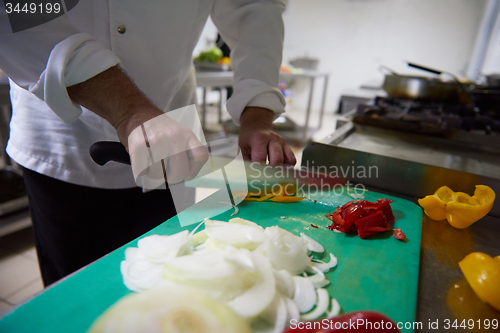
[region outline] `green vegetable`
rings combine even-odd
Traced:
[[[219,59],[223,58],[223,54],[221,50],[216,46],[213,46],[213,47],[206,51],[202,51],[194,60],[198,62],[205,62],[214,63],[218,61]]]

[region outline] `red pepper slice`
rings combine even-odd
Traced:
[[[394,231],[393,235],[396,239],[401,240],[402,240],[406,239],[406,235],[403,233],[401,229],[394,229]]]
[[[383,332],[385,333],[400,332],[397,327],[396,323],[386,316],[380,313],[371,311],[360,311],[338,316],[331,319],[326,319],[307,322],[292,322],[290,327],[282,333],[331,333],[335,332],[352,333],[378,333]]]
[[[382,232],[387,231],[392,229],[392,224],[387,221],[387,219],[381,210],[380,210],[375,213],[365,217],[356,220],[355,224],[358,232],[358,236],[363,239],[375,234]]]
[[[330,219],[333,223],[328,228],[331,230],[346,233],[357,233],[361,238],[365,238],[377,233],[390,230],[395,219],[390,204],[394,201],[387,199],[379,199],[375,202],[363,201],[357,200],[351,201],[336,209],[334,213],[327,214],[326,217]]]

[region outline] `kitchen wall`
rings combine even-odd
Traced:
[[[489,0],[491,3],[491,9],[493,20],[492,18],[493,27],[488,45],[485,51],[485,57],[483,65],[480,69],[482,74],[489,74],[500,73],[500,0]],[[485,27],[484,35],[486,35],[487,28]]]
[[[341,94],[352,93],[363,84],[381,85],[384,76],[378,70],[380,65],[385,65],[400,73],[422,75],[428,74],[406,67],[405,60],[451,72],[459,76],[465,76],[487,0],[288,0],[288,6],[284,14],[285,30],[285,39],[283,59],[285,63],[294,58],[306,56],[320,59],[318,70],[331,73],[327,98],[326,111],[331,112],[337,109],[338,99]],[[215,39],[217,30],[209,19],[193,55],[211,46]],[[300,108],[305,107],[308,91],[306,82],[297,82],[294,87],[293,106]],[[319,109],[322,82],[318,82],[312,109]]]
[[[331,76],[327,100],[327,113],[335,110],[341,94],[351,92],[362,84],[369,83],[373,85],[382,82],[383,76],[378,69],[380,65],[385,65],[400,73],[420,75],[426,75],[424,72],[407,68],[405,60],[451,72],[459,76],[465,76],[480,22],[485,8],[486,0],[289,0],[284,17],[286,32],[284,50],[284,62],[305,55],[320,59],[319,70],[329,72]],[[293,104],[297,106],[305,106],[307,93],[306,85],[299,85],[293,99]],[[319,97],[320,89],[317,89],[316,103],[315,108],[319,108]]]

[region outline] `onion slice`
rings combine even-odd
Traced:
[[[302,239],[287,231],[276,226],[265,228],[265,233],[269,237],[254,251],[261,254],[270,259],[270,260],[274,268],[279,270],[284,269],[288,271],[292,274],[299,274],[309,267],[310,263],[310,258],[308,257],[306,244]]]
[[[266,237],[263,228],[257,225],[245,225],[237,223],[230,223],[205,219],[205,231],[210,240],[217,246],[231,245],[237,248],[246,248],[251,250],[255,248],[260,244],[265,241]]]
[[[174,286],[163,286],[128,295],[121,299],[97,319],[90,328],[89,333],[153,332],[168,333],[174,332],[221,333],[252,333],[249,325],[245,320],[238,316],[226,305],[197,290],[173,285]]]
[[[310,237],[304,234],[305,233],[300,233],[301,238],[306,242],[307,248],[310,251],[320,253],[324,252],[324,250],[323,246],[316,241]]]
[[[335,298],[331,300],[331,310],[327,313],[327,317],[328,319],[333,318],[339,315],[340,311],[340,306],[337,300]]]
[[[258,279],[250,289],[227,303],[236,313],[245,318],[256,316],[264,310],[273,300],[276,293],[275,280],[270,263],[263,257],[252,252],[252,259],[256,268],[256,270],[259,275]]]
[[[329,295],[326,289],[320,288],[318,288],[317,291],[318,300],[316,306],[314,310],[301,316],[303,320],[312,320],[316,319],[324,313],[326,312],[329,304]]]
[[[295,291],[293,300],[296,304],[300,312],[303,313],[308,311],[312,309],[316,303],[317,297],[316,299],[316,294],[314,286],[312,282],[307,278],[296,276],[294,276],[293,279],[295,283]]]
[[[153,235],[143,238],[138,241],[138,246],[139,252],[151,262],[156,263],[163,263],[173,258],[190,252],[189,239],[189,232],[185,230],[176,234],[168,236],[157,235]]]
[[[323,272],[326,272],[330,270],[331,268],[336,267],[336,266],[338,262],[337,258],[332,254],[330,252],[330,261],[327,263],[324,262],[320,260],[314,259],[313,258],[313,262],[310,263],[312,269],[313,267],[317,268]]]
[[[312,269],[312,270],[316,272],[316,274],[308,277],[308,278],[313,284],[315,288],[321,288],[329,284],[330,283],[328,279],[327,280],[323,272],[319,269],[313,266]]]

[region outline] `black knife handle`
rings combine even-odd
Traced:
[[[89,151],[90,155],[94,162],[101,166],[105,165],[108,161],[113,161],[124,164],[131,165],[130,156],[123,145],[120,142],[106,141],[95,142],[90,148]]]
[[[444,72],[440,71],[426,67],[412,63],[408,62],[408,66],[411,67],[425,71],[435,74],[439,75],[443,73]]]

